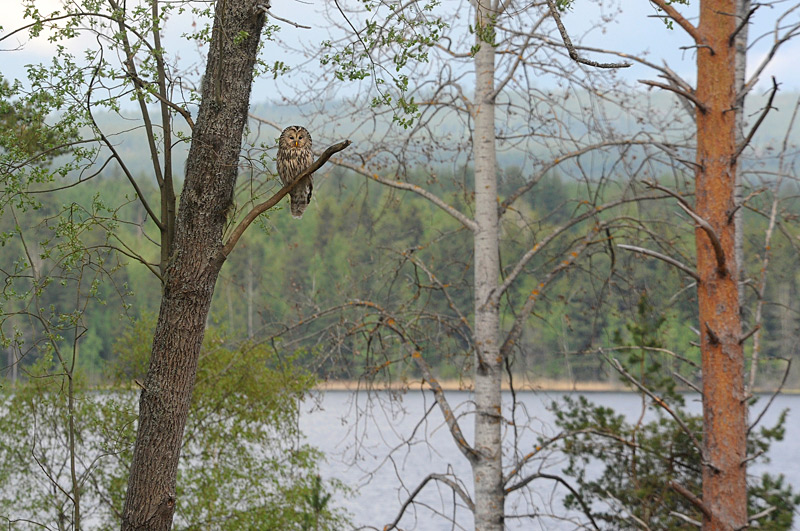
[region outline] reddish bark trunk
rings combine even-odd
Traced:
[[[702,525],[705,530],[723,530],[742,529],[747,525],[746,455],[746,436],[747,426],[744,381],[744,359],[741,338],[740,308],[738,294],[738,267],[735,249],[735,240],[736,126],[737,102],[735,68],[735,48],[731,38],[737,25],[735,0],[704,0],[701,5],[699,31],[705,42],[698,44],[698,79],[696,95],[703,106],[697,113],[697,132],[696,213],[708,223],[720,243],[717,250],[708,230],[698,227],[696,231],[697,266],[699,275],[698,296],[702,356],[704,433],[703,502],[709,510]]]
[[[222,236],[233,195],[244,127],[246,122],[253,73],[261,31],[266,17],[256,9],[256,0],[218,1],[203,88],[203,98],[194,130],[176,225],[173,253],[167,266],[163,297],[153,343],[150,365],[140,400],[139,425],[121,525],[122,530],[167,530],[171,527],[176,501],[176,480],[182,437],[191,399],[205,323],[220,268],[224,260]]]

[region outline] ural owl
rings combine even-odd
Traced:
[[[304,128],[299,126],[290,126],[283,130],[280,136],[277,155],[277,171],[282,183],[286,185],[292,182],[297,175],[313,163],[313,155],[311,150],[312,140],[310,133]],[[290,210],[293,217],[300,218],[311,200],[313,185],[312,176],[308,175],[301,180],[290,192]]]

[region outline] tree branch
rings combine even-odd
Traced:
[[[706,518],[711,519],[712,515],[710,510],[704,503],[704,502],[685,487],[673,481],[669,482],[670,487],[685,498],[702,512]]]
[[[310,166],[297,175],[294,181],[284,186],[276,193],[266,201],[254,207],[237,226],[232,233],[223,247],[218,254],[217,259],[224,260],[231,252],[242,235],[249,226],[258,216],[274,206],[302,179],[312,174],[318,170],[329,160],[332,155],[345,149],[352,143],[350,140],[345,140],[327,148],[317,160]]]
[[[678,206],[684,210],[704,231],[708,236],[714,251],[717,263],[717,270],[721,276],[727,276],[729,272],[726,265],[726,260],[723,248],[720,240],[716,232],[707,221],[694,212],[692,208],[688,207],[684,202],[679,202]]]
[[[543,473],[537,473],[523,479],[515,485],[505,489],[506,494],[523,487],[535,479],[547,479],[555,481],[563,485],[573,494],[580,504],[584,513],[589,519],[594,529],[598,530],[600,529],[592,516],[590,507],[585,502],[579,491],[578,491],[565,480],[559,476]]]
[[[508,333],[500,349],[500,355],[505,359],[509,354],[511,349],[514,345],[521,334],[524,322],[526,321],[540,295],[546,286],[554,280],[560,272],[571,266],[574,262],[593,241],[598,230],[594,230],[582,241],[580,245],[570,253],[569,257],[563,260],[553,269],[544,278],[531,292],[521,310],[518,314],[511,329]],[[484,304],[490,303],[494,297],[488,301],[484,302]]]
[[[417,185],[401,181],[388,179],[381,177],[376,173],[371,173],[362,166],[362,167],[343,161],[336,161],[335,164],[356,172],[370,179],[393,188],[413,192],[429,200],[463,225],[468,229],[473,232],[477,229],[477,225],[473,220],[462,213],[431,192]]]
[[[705,113],[707,110],[706,106],[696,97],[694,93],[679,87],[654,81],[639,79],[637,82],[650,86],[661,88],[672,92],[682,97],[691,101],[701,112]]]
[[[778,85],[774,76],[773,75],[772,80],[773,86],[770,95],[766,104],[753,127],[751,129],[744,141],[738,146],[737,150],[732,159],[731,164],[735,163],[742,152],[751,141],[754,135],[766,117],[769,111],[773,109],[772,104],[778,89]]]
[[[654,402],[668,413],[678,424],[681,428],[690,438],[696,449],[702,454],[702,446],[693,433],[677,413],[662,399],[656,395],[625,370],[617,359],[613,358],[607,358],[615,369],[642,392],[652,399]],[[602,353],[602,349],[599,351]],[[705,459],[703,461],[705,465]]]
[[[676,267],[694,278],[695,280],[700,281],[700,276],[692,269],[680,262],[668,256],[661,253],[640,247],[622,244],[619,244],[615,247],[643,254],[657,258]]]
[[[623,68],[630,67],[632,63],[622,62],[624,63],[599,63],[595,61],[585,59],[580,57],[571,41],[565,27],[562,22],[556,6],[553,0],[546,0],[551,14],[561,35],[563,42],[567,49],[570,58],[579,63],[599,68],[611,69],[612,68]]]
[[[536,185],[546,174],[550,170],[567,160],[578,157],[591,151],[606,147],[616,146],[649,145],[656,145],[661,146],[666,145],[662,142],[646,140],[612,140],[586,146],[576,150],[557,157],[548,163],[534,176],[526,183],[516,190],[499,205],[499,215],[502,216],[514,202]]]
[[[382,528],[385,531],[395,530],[406,510],[425,486],[432,480],[442,482],[451,488],[466,504],[470,511],[474,511],[474,503],[470,498],[467,492],[459,485],[455,481],[443,474],[432,473],[425,477],[409,496],[402,505],[395,519],[392,523],[388,524]]]
[[[688,20],[669,3],[669,0],[650,0],[652,4],[656,5],[660,9],[666,13],[668,17],[674,21],[690,35],[697,45],[705,44],[705,38],[696,26],[692,25]]]

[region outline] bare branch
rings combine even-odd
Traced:
[[[521,480],[521,481],[514,485],[505,489],[506,494],[523,487],[535,479],[548,479],[559,483],[568,489],[579,502],[585,515],[588,517],[594,529],[600,530],[591,513],[591,509],[585,502],[579,491],[578,491],[560,476],[543,473],[536,473]]]
[[[716,232],[707,221],[695,213],[692,208],[688,207],[685,203],[679,202],[678,206],[682,208],[703,230],[707,235],[712,245],[717,263],[717,270],[721,276],[727,276],[729,272],[726,265],[726,260],[723,248],[720,240]]]
[[[670,515],[675,517],[699,528],[702,527],[702,522],[696,520],[676,511],[670,511]]]
[[[623,249],[654,257],[659,259],[676,267],[694,278],[695,280],[700,281],[700,276],[693,269],[678,261],[664,254],[644,248],[640,247],[622,244],[618,244],[616,247]]]
[[[270,1],[268,0],[257,6],[258,9],[264,12],[268,16],[291,25],[297,28],[306,29],[313,29],[309,26],[306,26],[283,18],[276,15],[270,11],[271,5]]]
[[[614,68],[624,68],[629,67],[633,64],[626,62],[620,63],[599,63],[595,61],[585,59],[580,57],[571,41],[565,27],[562,22],[556,6],[553,0],[547,0],[548,7],[568,51],[570,58],[579,63],[599,68],[611,69]]]
[[[396,529],[406,510],[425,486],[431,481],[438,481],[447,485],[462,499],[470,510],[474,510],[474,503],[470,498],[468,494],[461,486],[448,476],[443,474],[432,473],[425,477],[411,493],[401,507],[394,521],[383,527],[383,531],[388,531]]]
[[[589,145],[568,153],[562,155],[555,158],[544,166],[527,182],[516,190],[499,205],[499,213],[501,217],[514,202],[536,185],[549,171],[563,162],[601,148],[614,146],[653,145],[664,146],[664,142],[659,142],[648,140],[632,140],[612,140]]]
[[[657,396],[623,368],[620,362],[615,358],[607,358],[615,369],[641,391],[649,397],[659,406],[667,412],[678,424],[681,428],[690,438],[696,449],[702,454],[702,446],[696,437],[683,420],[664,400]],[[602,349],[599,351],[602,353]]]
[[[706,106],[697,98],[693,91],[689,91],[683,88],[654,81],[640,79],[637,82],[650,86],[661,88],[672,92],[691,101],[701,112],[705,113],[707,110]]]
[[[302,179],[312,174],[323,166],[332,155],[345,149],[351,144],[351,140],[345,140],[327,148],[313,164],[298,174],[293,182],[284,186],[266,201],[254,207],[237,226],[232,233],[216,258],[223,261],[231,252],[242,235],[252,222],[261,214],[274,206]]]
[[[473,232],[478,228],[474,221],[450,205],[433,193],[417,185],[405,182],[385,178],[380,176],[376,173],[371,173],[362,166],[358,166],[344,161],[337,160],[332,163],[347,168],[377,182],[394,188],[413,192],[429,200],[463,225],[468,229]]]
[[[780,385],[772,394],[766,405],[754,421],[748,428],[747,433],[749,434],[759,423],[777,396],[782,390],[787,380],[790,371],[792,359],[790,358],[781,358],[788,362]]]
[[[558,275],[562,271],[571,266],[589,245],[595,241],[594,239],[599,229],[591,231],[589,235],[572,251],[568,257],[560,262],[556,267],[552,269],[529,295],[522,308],[517,315],[513,325],[500,349],[500,355],[504,358],[508,357],[512,348],[521,334],[523,326],[542,292]],[[484,302],[484,304],[491,303],[494,298],[493,296],[489,301]]]
[[[668,486],[674,490],[685,498],[693,505],[699,509],[703,513],[705,517],[710,519],[712,515],[710,509],[704,503],[704,502],[685,487],[675,482],[670,482]]]
[[[705,45],[706,40],[697,27],[693,25],[679,12],[669,3],[669,0],[649,0],[665,13],[691,36],[697,45]]]
[[[758,129],[763,122],[769,112],[773,109],[772,104],[778,89],[778,85],[774,76],[772,78],[773,87],[767,102],[753,127],[751,129],[747,136],[738,147],[732,159],[732,163],[735,163],[742,152],[749,144]]]

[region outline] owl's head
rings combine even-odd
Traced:
[[[280,136],[279,143],[281,148],[288,149],[297,149],[310,148],[312,143],[311,135],[304,127],[298,126],[290,126],[283,130]]]

